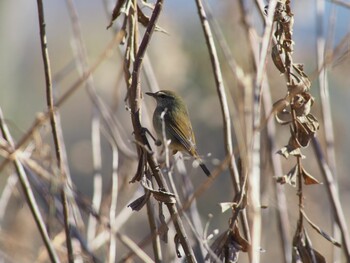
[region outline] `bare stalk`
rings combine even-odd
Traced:
[[[100,55],[96,62],[91,66],[88,71],[72,85],[57,101],[54,106],[55,108],[59,108],[70,96],[76,92],[87,79],[101,64],[107,57],[111,56],[113,50],[116,44],[120,42],[126,32],[120,31],[115,36]],[[31,139],[37,128],[44,124],[49,118],[49,112],[45,112],[37,118],[32,124],[31,126],[18,142],[14,150],[11,155],[15,155],[19,150],[20,152],[20,148],[24,145]],[[0,173],[4,168],[11,160],[11,158],[6,158],[0,165]]]
[[[62,159],[61,146],[62,142],[59,137],[58,132],[59,128],[57,122],[57,118],[54,107],[54,99],[52,86],[51,71],[48,51],[47,44],[44,15],[43,4],[42,0],[37,0],[40,31],[40,37],[42,54],[45,74],[46,86],[47,103],[50,120],[55,148],[56,156],[58,167],[62,177],[66,180],[65,169],[64,164]],[[64,225],[66,237],[66,241],[68,256],[68,262],[73,263],[74,262],[73,249],[72,242],[70,234],[69,217],[69,210],[65,187],[61,188],[61,196],[63,209],[64,221]]]
[[[229,170],[231,175],[233,186],[236,192],[237,193],[241,193],[242,197],[245,193],[245,189],[240,187],[240,182],[238,169],[235,161],[235,157],[233,152],[232,139],[231,135],[232,133],[230,114],[227,102],[227,98],[222,75],[219,61],[213,37],[211,29],[201,0],[196,0],[196,3],[198,12],[203,30],[213,70],[215,82],[220,103],[222,114],[223,119],[224,141],[226,155],[230,158],[229,166]],[[245,211],[239,215],[241,216],[244,233],[248,240],[250,239],[250,233],[248,225]]]
[[[141,118],[140,114],[141,108],[141,98],[140,76],[142,64],[145,53],[150,41],[163,5],[163,0],[158,0],[156,3],[145,33],[140,44],[133,67],[132,76],[132,80],[129,92],[129,101],[131,112],[131,117],[136,141],[140,142],[144,145],[149,145],[141,124]],[[181,244],[185,252],[185,255],[188,262],[196,262],[193,251],[190,244],[175,204],[166,204],[173,220],[176,231],[179,236]],[[159,169],[158,165],[154,156],[147,153],[147,160],[160,188],[162,188],[168,191],[168,187]],[[145,149],[139,149],[140,152]]]
[[[102,162],[101,155],[102,157],[101,148],[100,123],[100,119],[98,115],[96,109],[93,113],[91,124],[91,133],[92,151],[93,165],[94,169],[93,180],[93,191],[92,204],[94,209],[98,212],[100,211],[101,202],[102,198],[102,179],[101,170]],[[97,221],[94,216],[90,215],[87,227],[87,239],[89,243],[95,238]]]
[[[156,263],[161,263],[163,260],[162,252],[161,248],[159,234],[158,236],[157,229],[157,224],[154,211],[154,205],[150,199],[147,202],[147,211],[148,219],[150,226],[151,234],[153,238],[152,239],[152,244],[153,252],[155,260]]]
[[[333,124],[332,118],[330,101],[328,80],[327,65],[323,66],[325,62],[326,43],[324,30],[323,29],[323,25],[325,13],[325,1],[321,0],[316,0],[316,24],[317,38],[316,42],[317,56],[317,61],[318,69],[320,73],[318,77],[319,85],[320,99],[323,118],[323,123],[326,145],[326,154],[329,166],[331,170],[334,177],[334,184],[336,185],[336,189],[338,189],[337,184],[336,158],[335,154]],[[333,236],[336,240],[340,240],[340,232],[337,223],[334,219],[334,215],[331,215],[333,222]],[[334,246],[333,249],[333,262],[340,262],[340,250]],[[331,15],[329,24],[331,24],[332,15]],[[328,34],[332,37],[333,31]],[[332,28],[330,25],[330,31]],[[332,41],[329,39],[330,43]],[[334,9],[334,6],[331,7]]]
[[[22,187],[25,198],[28,205],[30,209],[43,241],[50,258],[51,262],[60,262],[46,229],[45,224],[36,201],[31,187],[26,174],[22,165],[17,157],[13,154],[13,159],[17,174]],[[11,147],[14,149],[14,142],[11,136],[3,117],[2,111],[0,108],[0,128],[2,133],[5,140],[7,140]]]
[[[113,224],[115,220],[116,214],[117,203],[118,193],[118,175],[119,157],[118,150],[115,145],[114,147],[112,144],[113,159],[112,163],[113,167],[112,178],[111,202],[110,206],[109,217],[110,223]],[[109,249],[109,255],[108,259],[110,263],[111,263],[115,262],[116,256],[116,242],[115,237],[111,232],[110,236]]]
[[[342,246],[347,262],[350,262],[350,240],[349,233],[346,221],[338,194],[337,189],[332,172],[330,168],[327,163],[322,151],[320,144],[317,138],[313,138],[312,142],[315,154],[316,154],[318,163],[321,169],[321,171],[326,183],[327,189],[336,220],[339,226],[341,232],[342,238]]]

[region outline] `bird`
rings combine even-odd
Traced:
[[[157,105],[154,111],[153,118],[153,125],[159,139],[163,143],[164,139],[162,125],[162,115],[163,113],[166,140],[170,140],[169,147],[175,155],[178,151],[187,153],[196,159],[199,163],[199,165],[203,171],[208,176],[212,175],[204,163],[197,152],[195,139],[187,107],[183,99],[173,91],[167,90],[161,90],[156,92],[146,92],[146,94],[152,97],[156,100]]]

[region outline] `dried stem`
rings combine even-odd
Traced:
[[[125,32],[119,31],[107,46],[101,54],[98,59],[85,74],[74,83],[55,103],[54,108],[59,108],[70,96],[76,92],[87,79],[101,64],[104,60],[112,54],[112,51],[116,44],[120,42],[125,34]],[[32,137],[35,132],[36,132],[37,128],[44,124],[49,118],[49,112],[45,112],[36,119],[28,130],[21,138],[16,145],[14,150],[10,155],[15,155],[19,151],[21,147],[27,143]],[[11,158],[6,158],[0,165],[0,173],[4,168],[11,160]]]
[[[110,224],[114,224],[115,219],[116,215],[117,204],[118,192],[118,169],[119,155],[117,147],[112,145],[112,157],[113,155],[112,162],[113,167],[112,176],[112,180],[111,201],[109,215]],[[116,241],[114,236],[111,232],[110,236],[109,253],[108,262],[112,263],[115,262],[116,256]]]
[[[322,111],[323,123],[326,145],[326,154],[329,166],[331,170],[334,177],[334,182],[337,189],[337,181],[336,160],[334,144],[334,140],[333,123],[332,118],[330,101],[328,80],[327,65],[323,66],[325,62],[326,43],[324,30],[323,25],[325,14],[325,1],[321,0],[316,0],[316,24],[317,38],[316,43],[317,55],[317,59],[318,69],[320,73],[318,77],[321,107]],[[337,223],[334,219],[334,215],[331,215],[333,222],[333,236],[336,240],[340,239],[340,232]],[[340,250],[333,246],[333,262],[340,262]],[[332,42],[333,37],[332,37],[334,28],[330,25],[330,31],[329,35],[332,39],[328,39],[329,42]],[[332,14],[329,19],[329,25],[332,21]],[[332,5],[332,9],[334,12],[334,5]]]
[[[317,138],[313,138],[312,142],[315,154],[316,154],[318,163],[321,169],[321,171],[326,183],[327,189],[336,220],[338,224],[341,231],[342,239],[342,247],[344,251],[347,262],[350,262],[350,239],[345,217],[341,205],[337,191],[337,189],[332,172],[326,161],[324,156],[322,152],[320,144]]]
[[[51,262],[60,262],[60,261],[55,251],[52,243],[47,232],[44,221],[41,215],[39,208],[37,204],[31,187],[26,174],[23,167],[18,158],[13,154],[11,160],[13,160],[19,180],[21,184],[26,201],[33,215],[34,220],[37,226],[41,236],[50,258]],[[10,134],[6,124],[3,116],[1,108],[0,111],[0,128],[4,139],[8,141],[8,142],[14,151],[14,142]]]
[[[148,219],[150,226],[151,234],[153,238],[152,239],[152,244],[153,252],[155,260],[156,263],[160,263],[163,261],[159,235],[157,233],[157,224],[154,212],[154,204],[150,201],[152,200],[148,200],[147,203],[147,211]]]
[[[238,169],[235,161],[235,157],[233,152],[232,139],[231,135],[232,131],[230,115],[225,88],[223,83],[223,79],[216,49],[210,26],[201,0],[196,0],[196,3],[198,12],[203,30],[213,70],[215,82],[220,103],[222,114],[223,121],[224,139],[225,150],[226,154],[230,159],[229,166],[229,170],[231,175],[233,186],[236,192],[241,194],[241,196],[245,195],[245,188],[240,188],[240,181]],[[250,239],[250,233],[248,225],[245,211],[239,215],[242,220],[243,230],[245,235],[248,240]]]
[[[93,190],[92,205],[94,209],[98,212],[100,211],[101,202],[102,198],[102,177],[101,170],[102,162],[101,155],[102,157],[101,148],[100,123],[100,119],[98,115],[96,109],[93,113],[91,124],[91,133],[92,151],[93,165],[94,169],[93,180]],[[97,221],[94,216],[90,215],[87,228],[87,239],[89,243],[95,238]]]
[[[149,144],[141,124],[141,118],[140,114],[141,108],[141,95],[140,76],[143,58],[150,41],[163,5],[163,0],[158,0],[156,3],[145,33],[140,44],[133,67],[132,76],[132,80],[129,92],[129,101],[131,112],[131,117],[136,141],[140,142],[147,147]],[[173,220],[176,231],[179,236],[181,244],[185,252],[186,258],[188,262],[196,262],[196,260],[182,223],[182,221],[179,215],[175,204],[166,204]],[[158,165],[154,156],[146,152],[147,156],[147,160],[160,188],[161,188],[168,192],[168,187],[159,169]],[[140,146],[139,151],[144,151]]]
[[[291,244],[289,240],[289,222],[287,208],[286,196],[282,186],[279,184],[274,184],[275,186],[277,205],[278,206],[277,213],[277,218],[280,231],[279,230],[283,252],[285,262],[291,262]],[[283,174],[280,156],[276,154],[277,150],[275,142],[276,135],[275,134],[275,124],[272,120],[267,123],[267,133],[271,159],[273,174],[277,177],[282,176]],[[257,70],[259,61],[259,53],[255,51],[256,42],[253,38],[251,33],[253,30],[250,24],[250,19],[248,10],[245,9],[245,5],[243,0],[239,1],[242,16],[243,14],[243,25],[250,45],[249,46],[251,56],[253,56],[252,60],[255,70]],[[262,86],[261,91],[263,88],[265,92],[261,92],[265,111],[265,116],[267,119],[272,110],[272,106],[270,90],[266,73],[263,70],[262,83],[261,81]],[[260,1],[255,1],[256,5],[261,12],[260,13],[266,29],[268,18],[264,16],[262,11],[265,4]],[[265,29],[264,34],[270,38],[270,36]],[[260,66],[263,67],[262,62],[260,59]]]
[[[260,258],[261,224],[261,215],[260,192],[260,122],[261,124],[260,115],[261,115],[260,108],[260,104],[262,88],[262,83],[264,75],[268,48],[270,42],[273,22],[274,15],[277,1],[269,1],[268,13],[268,17],[267,17],[258,61],[256,77],[254,85],[253,108],[253,134],[250,158],[251,158],[250,167],[251,167],[249,179],[249,192],[250,196],[252,213],[251,234],[251,249],[252,253],[251,262],[260,262]]]
[[[65,169],[62,156],[61,150],[61,146],[62,142],[59,137],[58,132],[59,128],[57,122],[57,118],[54,107],[54,99],[52,85],[51,73],[46,34],[45,25],[44,13],[42,0],[37,0],[40,31],[40,37],[42,54],[45,74],[46,86],[47,103],[51,126],[55,149],[58,167],[62,177],[66,180]],[[69,217],[69,211],[65,189],[65,186],[61,190],[61,196],[63,209],[64,221],[64,225],[66,237],[66,241],[68,256],[68,261],[71,263],[75,262],[74,261],[72,242],[70,234]]]

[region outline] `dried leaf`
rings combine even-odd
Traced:
[[[277,178],[277,182],[281,184],[283,184],[287,183],[292,186],[294,187],[296,186],[296,182],[298,171],[298,165],[295,165],[287,174],[281,177]]]
[[[298,131],[296,141],[300,146],[301,147],[307,147],[309,144],[314,135],[314,133],[310,132],[307,127],[307,125],[300,122],[299,118],[297,118],[297,129]]]
[[[305,240],[305,248],[306,248],[312,262],[317,263],[326,263],[325,258],[316,250],[312,247],[312,244],[310,239],[305,229],[304,228]]]
[[[292,68],[294,69],[299,76],[300,77],[300,81],[305,88],[306,88],[305,92],[309,91],[311,86],[311,82],[308,77],[304,72],[303,64],[299,64],[295,63]]]
[[[301,94],[309,91],[310,87],[310,81],[309,84],[305,83],[305,80],[304,82],[302,77],[300,80],[300,78],[292,74],[291,73],[291,78],[292,76],[290,83],[287,84],[288,91],[289,93],[289,97],[292,98],[298,94]]]
[[[172,203],[172,204],[176,203],[176,199],[174,194],[172,193],[167,192],[160,189],[159,191],[153,189],[151,183],[147,178],[143,177],[142,181],[141,179],[141,184],[142,186],[153,194],[153,196],[157,201],[165,203]]]
[[[240,246],[240,250],[244,252],[248,252],[248,251],[250,247],[250,245],[248,241],[243,237],[241,235],[238,227],[233,228],[235,229],[233,235],[234,238],[239,245]]]
[[[176,203],[176,199],[174,194],[160,190],[156,191],[152,191],[153,196],[157,201],[162,202],[168,204],[174,204]]]
[[[289,106],[289,101],[284,98],[282,99],[280,99],[273,104],[273,112],[277,113],[282,112],[284,111],[287,106]]]
[[[272,47],[272,54],[271,52],[272,59],[275,65],[280,72],[283,73],[286,71],[283,61],[281,60],[281,56],[283,52],[282,46],[278,43]]]
[[[302,169],[302,173],[305,185],[319,184],[323,184],[320,182],[310,174],[303,168]]]
[[[285,111],[277,112],[277,114],[275,114],[275,118],[278,123],[282,125],[284,125],[288,124],[292,122],[292,116],[289,111],[283,110]]]
[[[219,203],[219,205],[221,208],[221,213],[223,213],[230,209],[232,209],[233,205],[234,206],[238,204],[234,202],[221,202],[223,203]]]
[[[341,247],[341,244],[332,237],[325,232],[308,218],[304,210],[301,210],[302,213],[304,218],[305,218],[312,227],[314,229],[321,235],[330,242],[334,245],[338,247]]]
[[[144,14],[141,8],[137,5],[137,7],[138,21],[145,27],[147,27],[149,23],[150,19],[149,17]],[[157,31],[168,34],[168,32],[164,29],[156,25],[155,27],[155,31]]]
[[[317,119],[311,114],[308,114],[306,117],[308,121],[305,123],[310,132],[315,133],[319,128],[319,123]]]
[[[214,252],[218,259],[224,262],[238,262],[239,252],[241,251],[246,252],[250,249],[250,245],[247,240],[242,237],[236,224],[235,223],[232,230],[228,230],[220,235],[216,239],[211,246],[211,250]],[[210,254],[207,254],[205,260],[209,260],[211,262],[217,262],[217,259]]]
[[[113,10],[112,16],[110,22],[110,23],[107,27],[108,30],[112,25],[113,23],[118,17],[120,15],[122,6],[125,4],[126,0],[117,0],[116,4]]]
[[[295,156],[303,158],[305,157],[301,152],[300,148],[296,148],[296,146],[290,144],[283,147],[278,151],[277,150],[277,154],[279,154],[288,159],[289,155]]]
[[[312,106],[314,102],[314,98],[308,93],[301,93],[303,94],[298,94],[295,96],[294,97],[293,103],[293,107],[295,110],[297,116],[305,116],[309,114],[311,110],[311,106]]]
[[[144,205],[146,204],[150,197],[150,191],[146,191],[144,195],[138,198],[134,201],[128,205],[133,211],[137,211],[141,210]]]

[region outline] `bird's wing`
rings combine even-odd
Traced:
[[[169,131],[173,137],[177,139],[184,147],[189,153],[193,155],[193,151],[195,151],[195,140],[191,124],[189,120],[188,114],[187,111],[178,112],[174,111],[169,111],[165,116],[165,120],[168,125]],[[182,117],[180,118],[177,116],[181,115]]]

